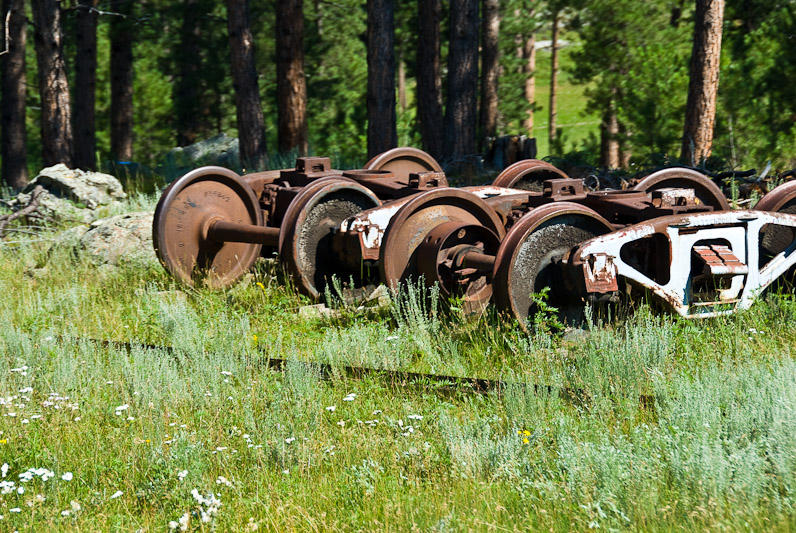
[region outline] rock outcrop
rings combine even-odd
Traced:
[[[57,221],[72,221],[89,222],[96,218],[96,209],[127,197],[122,186],[115,177],[108,174],[71,169],[62,163],[44,169],[27,185],[25,189],[8,203],[12,209],[20,208],[28,204],[34,189],[39,185],[46,189],[40,200],[38,211],[42,216]]]

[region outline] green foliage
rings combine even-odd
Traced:
[[[614,104],[621,128],[620,140],[638,164],[669,162],[678,157],[687,89],[694,12],[691,5],[660,0],[647,2],[592,0],[541,3],[524,0],[501,0],[499,134],[530,134],[537,138],[540,156],[569,154],[595,163],[599,153],[599,124],[609,105]],[[790,1],[729,0],[726,7],[714,149],[714,155],[734,167],[763,167],[769,159],[777,170],[796,166],[796,89],[788,81],[796,76],[795,38],[796,18]],[[310,149],[314,154],[332,154],[337,168],[363,164],[366,147],[366,9],[362,0],[305,2],[305,73],[307,78]],[[132,23],[135,29],[134,126],[134,173],[145,175],[176,142],[174,123],[176,101],[173,96],[181,26],[187,4],[155,0],[133,3]],[[233,136],[237,134],[224,5],[216,0],[199,0],[189,8],[199,12],[198,55],[190,59],[200,64],[198,101],[189,103],[201,119],[200,136],[207,138],[223,132]],[[275,154],[277,129],[274,1],[250,2],[256,59],[271,167],[291,165],[295,154]],[[397,111],[399,144],[420,145],[414,86],[417,34],[416,3],[396,4],[396,60],[405,64],[407,107]],[[533,35],[537,41],[550,40],[550,13],[553,6],[562,9],[562,38],[567,44],[561,49],[557,119],[561,132],[555,146],[547,146],[547,130],[550,69],[550,48],[537,50],[536,72],[527,72],[527,61],[517,50]],[[100,15],[98,31],[97,110],[97,151],[104,168],[117,171],[109,162],[110,140],[109,25],[112,15]],[[27,119],[29,167],[33,174],[41,168],[40,116],[37,71],[31,27],[27,51],[28,78]],[[67,4],[64,13],[67,64],[74,62],[74,10]],[[529,74],[535,78],[534,132],[523,131],[530,106],[523,91]],[[442,4],[442,77],[445,84],[449,1]],[[107,0],[98,6],[108,12]]]
[[[587,91],[588,109],[601,116],[613,104],[620,124],[620,142],[634,153],[673,153],[679,149],[688,83],[688,59],[690,54],[689,29],[684,25],[675,26],[670,23],[670,5],[665,2],[647,2],[591,0],[575,16],[572,23],[580,39],[580,46],[573,54],[572,74],[577,81],[589,84]]]
[[[742,2],[737,0],[726,3],[723,55],[719,95],[719,105],[715,146],[716,155],[730,161],[735,165],[763,166],[769,160],[777,167],[796,167],[796,88],[783,80],[793,79],[796,74],[796,16],[791,2]]]

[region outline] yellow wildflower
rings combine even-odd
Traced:
[[[523,433],[526,436],[530,436],[531,434],[529,430],[524,430]]]
[[[523,437],[523,443],[525,444],[529,444],[529,440],[526,436],[524,439]]]
[[[258,341],[258,337],[255,333],[253,336],[253,341],[256,343]]]
[[[0,439],[0,444],[5,444],[7,443],[7,439],[3,438],[4,439]]]

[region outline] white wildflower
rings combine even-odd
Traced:
[[[73,476],[72,472],[65,472],[61,477],[62,480],[67,481],[71,481],[73,478]]]
[[[330,405],[332,406],[327,406],[325,409],[330,412],[334,412],[336,410],[336,406],[334,405]]]
[[[116,499],[122,496],[124,491],[118,490],[113,494],[111,495],[109,499]]]

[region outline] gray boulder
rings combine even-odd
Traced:
[[[127,197],[118,179],[105,173],[83,171],[78,169],[69,169],[65,164],[58,164],[42,170],[10,204],[11,209],[19,208],[27,204],[35,187],[41,185],[46,191],[41,197],[39,210],[44,216],[57,220],[71,220],[88,222],[95,218],[95,210],[102,207]]]
[[[153,212],[134,212],[97,220],[86,226],[79,226],[60,233],[56,238],[56,246],[68,247],[98,265],[118,266],[124,264],[132,264],[144,266],[157,265],[157,259],[153,249],[152,236]]]
[[[240,168],[239,138],[228,136],[224,133],[215,136],[184,147],[177,147],[167,152],[162,158],[158,167],[158,172],[170,182],[195,168],[207,165],[216,165],[228,168]]]

